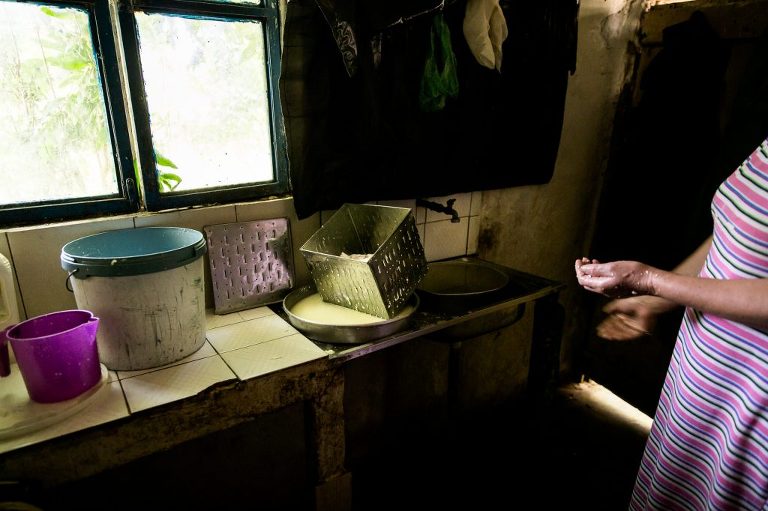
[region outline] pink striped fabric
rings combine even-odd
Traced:
[[[768,331],[759,329],[688,309],[682,323],[630,504],[630,510],[768,510]],[[721,184],[712,202],[714,224],[713,243],[700,277],[722,279],[768,278],[768,138],[734,173]]]

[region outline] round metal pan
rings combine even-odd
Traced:
[[[298,316],[291,310],[299,301],[318,292],[313,285],[308,285],[296,289],[287,295],[283,300],[283,308],[291,324],[309,338],[326,343],[359,344],[382,338],[393,334],[405,328],[410,321],[413,314],[419,308],[419,296],[414,292],[404,306],[413,306],[413,308],[407,315],[377,322],[364,324],[338,325],[326,324],[308,320]]]
[[[499,298],[502,291],[509,283],[509,277],[506,273],[487,265],[463,260],[434,262],[429,264],[427,274],[417,287],[418,291],[422,296],[424,309],[446,312],[464,312],[490,303]]]

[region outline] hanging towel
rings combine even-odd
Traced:
[[[467,0],[463,28],[464,35],[473,55],[478,62],[485,67],[501,72],[502,56],[502,45],[508,35],[508,29],[504,15],[498,0]]]

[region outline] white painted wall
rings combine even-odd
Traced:
[[[561,302],[566,306],[566,323],[561,368],[568,369],[573,341],[583,334],[584,323],[591,312],[582,310],[579,302],[582,291],[577,288],[573,267],[576,258],[586,255],[591,240],[595,213],[606,165],[616,105],[627,74],[628,45],[634,41],[642,9],[642,2],[637,0],[581,0],[576,71],[569,79],[563,130],[553,179],[547,184],[484,192],[482,212],[480,216],[479,255],[488,260],[566,283],[568,287],[562,294]]]

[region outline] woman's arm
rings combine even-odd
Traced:
[[[589,290],[613,297],[620,297],[636,295],[649,295],[665,300],[670,306],[681,305],[758,327],[768,328],[768,279],[749,279],[727,280],[700,278],[696,276],[701,268],[711,243],[711,237],[672,272],[662,270],[634,261],[620,261],[602,264],[596,263],[577,262],[577,277],[580,284]]]
[[[710,236],[692,253],[676,267],[672,271],[672,273],[690,276],[697,276],[703,266],[710,248],[711,247],[712,237]],[[645,296],[641,302],[648,310],[648,314],[659,314],[673,309],[682,305],[681,304],[659,296]],[[582,275],[585,271],[581,269],[584,265],[595,264],[600,264],[598,261],[585,258],[576,261],[576,272],[580,284],[585,285],[582,281]],[[621,309],[616,299],[612,302],[609,302],[604,309],[605,312],[610,313],[615,309]],[[622,297],[623,293],[619,292],[610,293],[603,290],[591,289],[585,286],[589,290],[610,296],[618,297]],[[630,289],[627,295],[642,294],[636,290]]]
[[[726,280],[694,277],[659,271],[655,271],[651,279],[649,293],[697,310],[761,328],[768,328],[768,279],[736,279]]]

